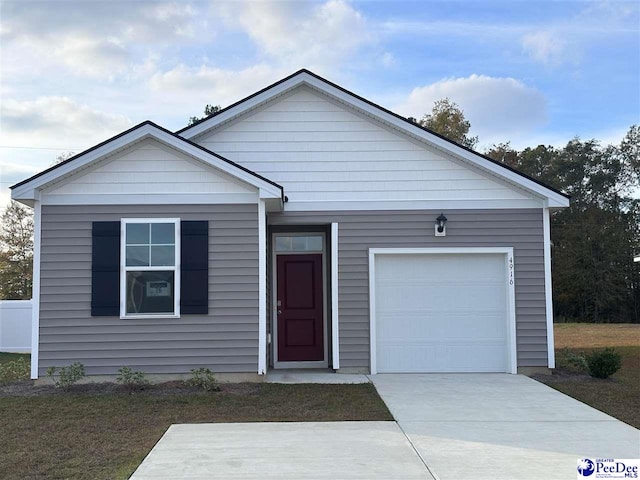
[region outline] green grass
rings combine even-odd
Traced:
[[[314,385],[238,384],[223,386],[223,392],[208,394],[154,394],[150,391],[129,395],[121,393],[96,395],[51,393],[38,396],[0,397],[0,436],[2,443],[0,450],[0,478],[97,479],[128,478],[172,423],[375,420],[393,420],[391,415],[371,384],[349,385]]]
[[[29,363],[30,361],[30,354],[9,353],[5,352],[0,352],[0,364],[6,363],[12,361],[18,360],[20,358],[25,358]]]
[[[635,427],[640,429],[640,325],[622,324],[557,324],[554,329],[556,344],[557,369],[552,376],[537,376],[536,379],[562,392]],[[622,368],[608,379],[597,379],[568,365],[564,365],[562,356],[564,349],[577,354],[583,354],[611,346],[622,355]]]

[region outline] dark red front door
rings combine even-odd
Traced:
[[[277,338],[278,362],[307,361],[324,361],[323,302],[322,269],[322,254],[301,254],[299,255],[277,255],[277,262]]]

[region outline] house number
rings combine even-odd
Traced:
[[[514,283],[514,271],[513,258],[511,257],[509,257],[509,285],[513,285]]]

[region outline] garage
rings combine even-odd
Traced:
[[[370,249],[370,279],[372,372],[383,373],[486,372],[515,372],[515,321],[512,248],[440,249]]]

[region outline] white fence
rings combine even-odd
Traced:
[[[32,304],[31,300],[5,300],[0,302],[0,351],[7,352],[29,353],[31,349],[32,311]]]

